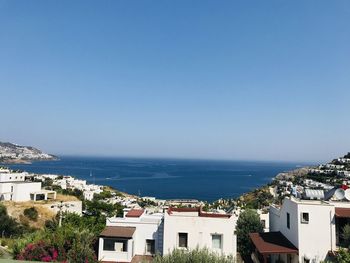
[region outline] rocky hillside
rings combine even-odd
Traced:
[[[36,148],[28,146],[22,146],[6,142],[0,142],[0,163],[30,163],[31,161],[52,160],[56,160],[57,158],[56,156],[45,153],[44,153],[40,150]]]

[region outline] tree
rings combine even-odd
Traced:
[[[76,233],[76,234],[73,240],[72,246],[67,255],[68,257],[69,262],[74,263],[86,263],[97,262],[97,260],[94,251],[92,247],[95,238],[93,234],[87,230],[83,230],[83,231]]]
[[[236,229],[238,250],[242,257],[249,257],[251,254],[253,250],[253,246],[250,239],[249,234],[250,233],[259,232],[263,232],[263,226],[261,222],[258,214],[255,210],[249,209],[248,209],[242,212],[241,212],[241,213],[237,221]]]
[[[348,248],[350,245],[350,225],[348,224],[346,224],[342,229],[341,238],[342,236],[344,245],[345,246]]]

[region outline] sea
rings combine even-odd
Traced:
[[[312,165],[308,163],[278,162],[246,161],[193,160],[171,159],[114,158],[78,157],[64,156],[57,161],[45,161],[35,162],[31,164],[24,164],[10,165],[11,168],[41,174],[47,174],[70,175],[76,178],[87,180],[88,182],[101,185],[110,186],[120,191],[141,196],[150,196],[162,199],[196,199],[211,202],[223,198],[235,198],[244,193],[271,182],[278,173],[292,170],[303,166]]]

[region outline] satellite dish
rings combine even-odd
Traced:
[[[344,199],[345,195],[345,191],[341,188],[339,188],[335,191],[334,195],[337,200],[340,200]]]
[[[345,199],[349,201],[350,201],[350,188],[349,188],[345,190]]]

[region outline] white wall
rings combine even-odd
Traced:
[[[11,200],[16,202],[29,201],[31,200],[30,195],[31,192],[36,192],[41,190],[41,182],[17,182],[13,183],[10,182],[6,183],[0,183],[0,195],[3,193],[13,193],[4,195],[4,200],[8,200],[7,201]],[[12,194],[12,199],[11,197]]]
[[[279,210],[272,206],[271,205],[269,213],[270,217],[270,232],[276,231],[280,231],[294,246],[298,247],[298,213],[297,204],[289,199],[285,198],[282,206]],[[290,215],[290,229],[287,228],[287,211]]]
[[[132,239],[128,240],[128,251],[121,251],[123,252],[117,251],[107,251],[103,250],[103,246],[104,238],[100,236],[99,241],[99,245],[98,260],[101,261],[120,262],[131,262],[131,261],[133,257],[133,248],[134,244]]]
[[[328,252],[336,247],[335,226],[332,222],[334,217],[335,211],[334,207],[326,204],[322,205],[302,204],[298,204],[298,215],[299,228],[298,232],[299,238],[299,258],[300,262],[303,262],[304,256],[307,255],[316,262],[324,261]],[[301,212],[305,212],[309,213],[309,223],[307,224],[301,223]]]
[[[178,233],[188,233],[188,249],[205,248],[212,249],[212,234],[222,234],[222,251],[214,251],[222,254],[236,256],[236,236],[234,232],[236,225],[236,219],[233,215],[229,218],[201,217],[198,216],[198,212],[191,216],[191,213],[182,213],[184,214],[188,214],[187,216],[169,215],[166,211],[164,218],[164,235],[163,254],[171,253],[174,249],[178,248]]]
[[[0,183],[3,182],[18,182],[23,181],[25,180],[25,176],[29,174],[27,173],[24,172],[20,173],[0,173]]]
[[[334,219],[334,214],[335,210],[333,205],[324,202],[316,201],[301,201],[293,199],[285,198],[282,206],[279,210],[272,206],[270,208],[270,231],[279,231],[299,249],[299,262],[304,262],[304,258],[309,258],[315,262],[325,261],[328,251],[336,248],[335,228]],[[309,224],[302,223],[301,216],[302,212],[309,213]],[[290,215],[290,229],[287,228],[287,211]]]
[[[152,215],[144,215],[139,218],[118,218],[107,220],[107,226],[136,227],[133,240],[134,240],[134,255],[146,255],[146,239],[155,239],[155,245],[156,253],[162,253],[161,249],[162,245],[162,238],[163,237],[159,238],[159,230],[161,235],[163,232],[162,215],[158,215],[153,217]]]
[[[16,202],[27,201],[31,200],[30,197],[30,193],[35,192],[37,192],[41,190],[41,182],[33,182],[29,183],[25,182],[23,183],[14,183],[13,186],[14,191],[13,192],[12,200]]]

